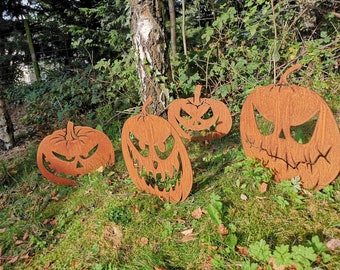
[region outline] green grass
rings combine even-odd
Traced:
[[[117,164],[111,169],[82,177],[80,187],[76,188],[57,186],[42,178],[35,164],[36,146],[31,147],[27,153],[22,153],[14,159],[2,162],[1,173],[2,185],[0,189],[0,269],[67,269],[151,269],[222,269],[256,269],[260,266],[270,268],[269,261],[256,253],[260,248],[264,248],[273,256],[287,245],[289,251],[282,260],[295,256],[300,252],[309,252],[311,257],[320,256],[313,261],[303,261],[305,269],[336,269],[340,263],[340,249],[320,251],[330,239],[340,239],[339,205],[340,201],[340,179],[322,191],[304,191],[299,188],[299,179],[277,184],[271,180],[271,173],[258,164],[246,159],[240,144],[238,130],[235,126],[233,131],[224,138],[212,142],[208,145],[191,142],[186,144],[194,172],[194,183],[192,192],[185,202],[174,204],[164,202],[156,197],[138,191],[129,177],[123,161],[119,142],[114,142]],[[317,235],[320,242],[316,250],[307,247]],[[260,193],[258,186],[264,182],[269,183],[266,193]],[[228,230],[228,235],[219,232],[219,222]],[[204,212],[198,217],[192,214],[198,208]],[[321,261],[329,256],[329,260]]]

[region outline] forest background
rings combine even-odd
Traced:
[[[310,207],[316,207],[319,198],[332,209],[323,218],[332,216],[330,228],[323,224],[306,232],[292,230],[285,243],[285,236],[272,238],[264,233],[252,238],[250,232],[242,231],[242,226],[232,219],[236,214],[226,208],[228,204],[222,195],[226,192],[226,183],[222,184],[216,179],[229,174],[235,175],[241,167],[245,171],[235,185],[241,193],[254,192],[254,186],[246,184],[247,178],[256,179],[256,184],[269,179],[268,173],[245,159],[242,153],[237,131],[240,113],[244,100],[256,87],[276,82],[286,69],[298,61],[304,66],[290,81],[308,87],[321,95],[326,101],[339,121],[340,102],[339,85],[340,18],[339,1],[275,1],[253,0],[218,1],[118,1],[99,0],[67,1],[30,1],[6,0],[0,2],[0,87],[2,97],[8,105],[9,113],[17,107],[24,107],[24,115],[18,120],[28,128],[15,134],[14,147],[25,141],[33,141],[33,145],[26,153],[2,161],[2,210],[7,209],[1,216],[0,268],[9,269],[17,264],[18,269],[26,263],[36,269],[40,267],[60,269],[114,269],[118,264],[122,268],[194,269],[208,267],[219,269],[238,267],[272,267],[268,259],[255,252],[249,257],[241,247],[272,249],[288,244],[298,247],[304,243],[318,243],[321,250],[309,252],[320,256],[327,239],[339,237],[339,222],[334,215],[339,214],[339,184],[332,185],[325,192],[302,196],[298,186],[275,187],[268,196],[280,208],[278,220],[287,215],[287,207],[302,210],[301,200]],[[133,215],[123,207],[136,210],[136,203],[131,196],[116,205],[112,200],[103,201],[102,196],[108,191],[127,191],[123,187],[112,183],[112,177],[121,179],[119,183],[128,185],[130,193],[134,189],[120,164],[114,173],[84,180],[84,186],[75,195],[68,188],[57,188],[46,183],[44,189],[35,183],[42,181],[37,172],[31,169],[38,141],[53,130],[64,128],[69,119],[77,125],[86,125],[102,129],[110,138],[118,151],[122,125],[127,118],[139,111],[148,91],[164,102],[161,107],[153,107],[154,113],[165,116],[167,104],[175,99],[192,96],[196,84],[203,84],[202,95],[224,101],[233,115],[233,154],[218,151],[226,141],[219,141],[212,145],[215,155],[203,158],[208,154],[194,144],[187,147],[196,161],[201,154],[204,165],[197,163],[194,168],[208,166],[215,173],[216,184],[206,184],[214,191],[210,197],[199,192],[200,183],[196,187],[195,200],[178,208],[155,200],[149,205],[142,196],[137,203],[140,215],[145,210],[161,216],[159,220],[161,244],[150,235],[133,244],[132,236],[127,232]],[[75,235],[88,239],[92,237],[93,224],[84,232],[79,229],[79,215],[94,215],[93,210],[85,201],[79,201],[85,191],[88,200],[95,199],[96,207],[103,207],[95,213],[122,226],[119,230],[127,234],[117,243],[110,238],[111,245],[118,246],[114,256],[116,263],[111,261],[107,252],[86,242],[78,245],[88,247],[89,257],[79,260],[79,250],[66,259],[59,252],[44,259],[42,255],[73,241],[65,235]],[[151,62],[141,62],[140,50],[136,50],[135,39],[138,34],[133,21],[143,14],[136,11],[148,7],[157,23],[154,30],[162,35],[160,59],[163,69],[155,69]],[[208,233],[192,252],[202,261],[195,263],[191,257],[178,261],[171,238],[186,229],[185,224],[197,231]],[[332,260],[318,261],[312,256],[299,264],[305,267],[319,267],[323,269],[336,269],[334,262],[339,262],[339,251],[334,251]],[[209,213],[203,211],[210,219],[184,220],[185,210],[191,213],[199,207],[210,208]],[[35,72],[37,80],[29,85],[20,81],[23,65],[27,65]],[[143,64],[152,84],[148,86],[141,78],[140,68]],[[227,238],[213,226],[224,223],[230,232]],[[26,187],[34,196],[23,204],[20,198],[24,197]],[[251,200],[240,200],[237,191],[233,203],[255,203]],[[103,220],[99,235],[104,237],[108,225]],[[97,185],[103,176],[106,182],[106,192]],[[59,212],[48,207],[47,202],[58,203]],[[293,249],[289,249],[286,264],[292,263]],[[192,238],[182,245],[193,244],[196,234],[188,233]],[[235,167],[225,168],[230,159],[236,160]],[[28,45],[28,29],[32,37],[33,49]],[[17,207],[17,212],[10,212],[8,202]],[[88,192],[94,185],[99,189],[95,192]],[[23,223],[32,222],[32,228],[26,227]],[[146,260],[141,256],[147,247]],[[97,245],[110,245],[104,240]],[[35,206],[28,215],[27,208]],[[21,190],[23,178],[27,182]],[[24,243],[15,244],[18,239]],[[176,215],[183,216],[175,220]],[[250,222],[249,226],[258,226]],[[23,166],[24,172],[18,171]]]

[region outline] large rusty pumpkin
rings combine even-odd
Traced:
[[[193,178],[190,160],[185,147],[180,137],[176,131],[170,124],[170,123],[161,117],[147,113],[146,108],[153,101],[150,97],[143,105],[141,113],[129,118],[124,124],[122,130],[122,150],[124,159],[130,176],[137,187],[141,190],[157,196],[166,201],[177,202],[185,200],[189,194],[192,186]]]
[[[304,188],[320,190],[336,178],[340,169],[340,134],[336,121],[331,111],[323,99],[316,93],[307,88],[288,83],[287,76],[302,66],[298,64],[290,68],[281,78],[277,84],[273,84],[255,89],[246,99],[242,109],[240,121],[240,129],[242,142],[245,153],[248,157],[262,160],[265,167],[272,168],[277,182],[290,179],[299,176]],[[260,127],[259,118],[263,119],[272,127],[266,130]]]
[[[114,150],[110,139],[102,132],[93,128],[84,126],[74,126],[73,122],[69,121],[67,125],[66,129],[58,130],[47,136],[40,142],[37,153],[37,164],[41,174],[50,181],[60,185],[67,185],[71,186],[79,184],[77,183],[76,178],[106,166],[113,166],[115,157],[114,154]]]
[[[174,127],[181,137],[194,141],[200,141],[216,139],[223,137],[230,131],[232,124],[232,119],[227,106],[221,101],[209,98],[200,98],[202,85],[197,85],[195,90],[194,97],[183,99],[177,99],[170,103],[168,110],[168,120]]]

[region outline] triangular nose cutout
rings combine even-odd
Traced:
[[[282,129],[279,135],[279,138],[283,139],[287,139],[286,138],[283,131]]]
[[[76,167],[77,168],[82,168],[83,166],[78,160]]]

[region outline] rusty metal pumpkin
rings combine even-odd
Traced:
[[[189,194],[191,190],[193,179],[191,163],[184,145],[180,137],[170,123],[161,117],[147,113],[146,108],[153,101],[150,97],[143,105],[141,113],[129,118],[124,124],[122,130],[122,150],[124,159],[130,176],[137,187],[141,190],[157,196],[166,201],[177,202],[185,200]]]
[[[272,168],[277,182],[299,176],[304,188],[320,190],[336,178],[340,169],[340,134],[336,121],[331,111],[323,99],[317,94],[307,88],[287,83],[287,76],[302,66],[298,64],[288,69],[278,83],[256,88],[246,99],[241,112],[240,125],[241,139],[245,153],[248,157],[262,160],[265,167]],[[263,118],[271,126],[271,129],[261,129],[259,119]]]
[[[66,129],[58,130],[47,136],[40,142],[37,153],[37,164],[40,171],[48,180],[57,184],[70,186],[77,185],[76,177],[81,176],[94,171],[102,167],[114,165],[114,150],[110,139],[102,132],[93,128],[84,126],[75,126],[70,120],[67,125]]]
[[[182,137],[194,141],[199,141],[217,139],[223,137],[230,131],[232,124],[232,119],[227,106],[223,102],[209,98],[200,98],[202,85],[197,85],[195,90],[194,97],[183,99],[177,99],[170,103],[168,110],[168,119],[180,135]]]

